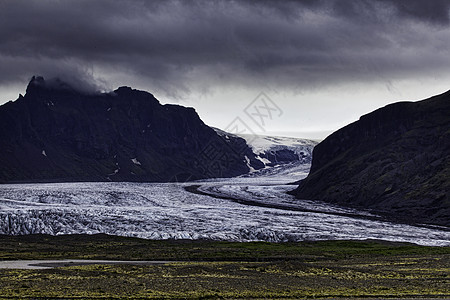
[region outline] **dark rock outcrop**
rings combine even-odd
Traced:
[[[0,182],[98,181],[181,181],[214,177],[228,177],[247,173],[249,169],[245,156],[257,161],[244,139],[236,138],[226,140],[202,122],[194,109],[175,105],[161,105],[152,94],[123,86],[111,93],[88,94],[74,90],[69,84],[56,80],[46,81],[41,77],[33,77],[27,88],[25,96],[20,95],[16,101],[6,103],[0,107]],[[263,166],[253,165],[255,169]]]
[[[274,166],[280,164],[284,164],[292,162],[301,161],[302,161],[303,157],[301,157],[292,150],[288,149],[282,149],[278,150],[268,151],[259,155],[261,157],[266,159],[271,162],[270,163],[266,165],[270,166]]]
[[[311,172],[293,192],[297,198],[321,200],[342,205],[372,209],[403,221],[421,222],[449,226],[450,221],[450,91],[423,101],[394,103],[363,116],[357,121],[333,133],[314,148]]]

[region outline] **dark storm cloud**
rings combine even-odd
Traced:
[[[449,10],[450,6],[450,2],[447,0],[435,0],[431,1],[415,0],[381,0],[381,1],[394,6],[396,10],[400,17],[405,16],[420,20],[425,21],[436,24],[448,25],[450,20]]]
[[[298,15],[298,9],[306,8],[313,9],[326,9],[343,16],[353,18],[358,17],[377,16],[378,9],[384,6],[398,17],[405,17],[427,22],[444,25],[449,24],[450,18],[449,14],[450,4],[449,0],[434,0],[430,1],[418,0],[375,0],[371,1],[365,0],[294,0],[280,1],[271,0],[256,1],[248,1],[248,3],[252,3],[258,6],[263,4],[287,16]]]
[[[69,77],[81,84],[92,82],[100,86],[99,77],[112,78],[135,77],[171,94],[186,93],[193,89],[206,89],[211,85],[235,84],[250,85],[269,85],[292,88],[315,87],[349,81],[386,80],[441,70],[446,71],[449,67],[450,36],[448,27],[450,1],[391,0],[285,1],[51,1],[12,1],[0,1],[0,84],[28,79],[32,75]]]

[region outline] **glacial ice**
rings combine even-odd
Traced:
[[[228,179],[217,179],[183,183],[64,183],[0,185],[0,234],[17,235],[40,233],[55,235],[82,233],[90,234],[101,233],[150,239],[206,239],[236,241],[267,241],[272,242],[335,239],[380,239],[394,241],[410,242],[425,245],[450,246],[450,232],[439,229],[393,223],[370,218],[371,214],[367,212],[356,211],[315,201],[302,201],[285,193],[294,186],[284,184],[306,176],[309,166],[294,164],[293,165],[257,171],[249,175]],[[183,188],[192,184],[199,185],[201,191],[218,197],[189,193]],[[253,205],[238,203],[230,199],[241,199],[252,201]],[[269,207],[273,204],[280,205],[282,209]],[[227,199],[216,198],[225,196]]]

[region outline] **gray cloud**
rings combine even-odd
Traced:
[[[32,74],[41,74],[47,77],[57,76],[85,84],[91,82],[94,87],[109,86],[102,79],[117,81],[121,78],[137,78],[173,97],[181,96],[194,90],[204,90],[216,85],[273,86],[294,90],[355,81],[389,80],[423,74],[450,71],[450,44],[449,15],[450,2],[443,0],[426,1],[414,0],[264,1],[54,1],[11,1],[0,1],[0,85],[12,82],[27,81]]]

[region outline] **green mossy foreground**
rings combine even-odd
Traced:
[[[415,245],[374,241],[336,241],[285,243],[265,243],[261,242],[243,243],[200,241],[153,241],[102,235],[87,236],[79,235],[53,237],[41,235],[18,237],[0,236],[0,259],[102,259],[125,260],[179,260],[165,265],[142,266],[126,265],[94,265],[63,267],[53,269],[31,270],[0,269],[0,297],[9,298],[185,298],[332,298],[353,297],[366,298],[415,298],[450,297],[450,247],[424,247]]]

